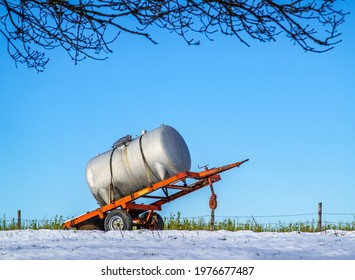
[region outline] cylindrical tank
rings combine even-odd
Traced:
[[[189,171],[191,167],[191,160],[188,148],[183,138],[172,126],[163,125],[149,132],[142,131],[142,135],[117,147],[113,146],[112,149],[91,159],[88,163],[86,169],[86,177],[90,190],[100,206],[104,206],[114,199],[115,200],[131,194],[152,184],[168,178],[184,171]]]

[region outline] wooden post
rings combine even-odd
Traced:
[[[215,224],[215,210],[213,209],[211,209],[211,219],[210,230],[213,231],[214,231],[215,227],[214,228]]]
[[[21,210],[18,210],[18,220],[17,227],[20,231],[21,227]]]
[[[319,202],[318,207],[318,232],[321,232],[322,230],[322,202]]]

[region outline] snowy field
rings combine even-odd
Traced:
[[[24,230],[20,231],[0,231],[0,259],[5,260],[133,260],[355,260],[355,232],[329,231],[318,233],[256,233],[249,231],[230,232],[226,231],[211,232],[207,231],[149,231],[143,230],[119,232],[83,231],[62,230],[58,231],[50,230]]]

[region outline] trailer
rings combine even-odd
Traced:
[[[74,228],[80,230],[103,230],[107,231],[114,230],[131,230],[134,228],[141,229],[160,230],[164,230],[164,222],[162,218],[156,211],[161,211],[163,205],[210,185],[211,193],[209,204],[213,214],[217,206],[217,197],[214,191],[213,184],[221,180],[220,173],[224,172],[233,168],[238,167],[250,159],[247,159],[242,161],[219,167],[209,169],[206,165],[203,171],[195,172],[185,171],[166,179],[153,184],[96,209],[64,222],[63,229],[69,229]],[[140,203],[143,198],[144,202]]]

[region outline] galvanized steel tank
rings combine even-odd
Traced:
[[[115,200],[131,194],[152,184],[168,178],[184,171],[189,171],[191,167],[191,160],[188,148],[182,136],[173,128],[167,125],[163,125],[149,132],[143,132],[141,136],[136,138],[110,150],[93,158],[88,162],[86,170],[86,177],[90,190],[101,207],[107,204],[113,199]]]

